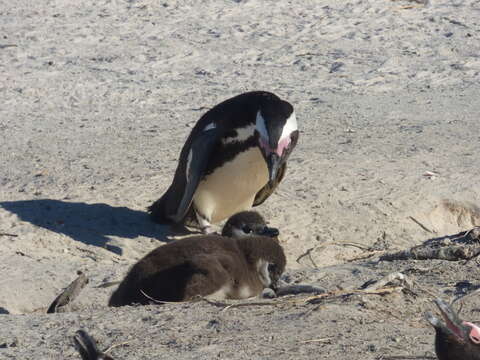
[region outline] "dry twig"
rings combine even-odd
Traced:
[[[211,305],[218,307],[223,307],[222,311],[228,310],[228,309],[236,307],[250,306],[267,305],[277,305],[281,302],[275,302],[271,301],[269,302],[265,301],[261,302],[251,302],[233,303],[229,303],[211,300],[201,296],[196,296],[190,301],[185,301],[171,302],[158,300],[148,295],[142,290],[140,290],[142,294],[150,300],[156,303],[161,304],[181,304],[190,303],[194,301],[203,301]]]
[[[334,291],[306,298],[304,301],[311,304],[315,304],[322,300],[322,299],[339,297],[340,296],[350,296],[355,294],[372,295],[381,295],[390,294],[399,291],[403,289],[400,285],[395,287],[389,287],[381,288],[374,290],[364,289],[342,290]]]
[[[261,302],[247,302],[237,303],[231,304],[222,309],[222,312],[228,310],[232,308],[250,306],[263,306],[267,305],[272,306],[278,305],[284,303],[282,302],[268,301],[265,301]]]
[[[409,216],[409,220],[410,219],[418,225],[424,230],[430,233],[435,233],[427,227],[418,220],[412,216]]]
[[[117,347],[125,345],[133,341],[132,340],[128,341],[127,341],[115,344],[112,345],[102,352],[104,353],[105,353],[105,354],[109,352],[113,349]]]
[[[479,293],[480,293],[480,288],[477,289],[465,295],[461,296],[458,297],[453,300],[452,303],[453,304],[458,301],[462,302],[461,303],[468,298]]]
[[[308,257],[312,263],[314,267],[314,268],[318,268],[317,264],[316,264],[311,255],[311,253],[315,248],[309,248],[305,253],[300,255],[296,260],[297,264],[303,257],[309,256]]]
[[[142,294],[143,295],[150,300],[158,304],[176,304],[187,303],[190,301],[184,301],[172,302],[159,300],[152,297],[147,294],[142,290],[140,288],[140,291]]]
[[[359,260],[364,260],[380,254],[383,254],[387,251],[383,250],[373,250],[368,252],[360,254],[359,256],[351,258],[344,260],[347,262],[351,262]]]
[[[424,356],[425,355],[419,356],[410,356],[406,355],[404,356],[400,355],[394,356],[385,356],[381,355],[381,356],[376,358],[376,360],[414,360],[418,359],[425,360],[434,360],[438,359],[436,357]]]
[[[17,234],[5,233],[1,232],[3,233],[0,233],[0,236],[5,236],[14,237],[18,237],[18,236]]]
[[[310,343],[315,342],[326,343],[330,343],[333,338],[331,337],[327,338],[323,338],[315,339],[300,341],[298,342],[302,343]]]

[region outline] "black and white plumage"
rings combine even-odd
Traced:
[[[293,106],[272,93],[261,91],[255,91],[242,94],[218,104],[203,115],[193,128],[182,149],[173,181],[163,196],[148,208],[153,219],[160,223],[195,224],[208,233],[211,223],[219,222],[240,211],[247,210],[264,202],[273,192],[284,176],[286,169],[286,161],[297,142],[299,133]]]
[[[261,236],[250,236],[239,238],[231,238],[218,235],[200,235],[172,242],[159,247],[151,252],[133,266],[127,275],[110,298],[109,306],[118,306],[156,303],[151,299],[170,302],[191,300],[198,296],[206,297],[212,299],[244,299],[259,295],[263,289],[269,287],[275,289],[278,281],[285,268],[286,262],[285,255],[281,246],[276,238]]]
[[[461,320],[451,306],[442,300],[438,298],[434,300],[443,318],[443,322],[430,313],[426,313],[426,317],[428,321],[434,328],[436,333],[435,340],[435,351],[439,360],[480,360],[480,327],[472,323]]]

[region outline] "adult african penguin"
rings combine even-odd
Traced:
[[[273,93],[262,91],[243,93],[217,105],[205,113],[194,126],[182,149],[173,181],[163,196],[148,208],[155,222],[183,224],[198,226],[206,233],[210,232],[210,225],[221,221],[240,211],[262,204],[272,193],[285,175],[287,159],[298,141],[299,132],[293,106]]]

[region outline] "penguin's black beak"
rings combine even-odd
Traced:
[[[271,183],[275,180],[277,176],[278,170],[279,169],[281,164],[281,160],[279,156],[275,153],[273,152],[267,155],[267,165],[269,173],[269,182]]]
[[[279,235],[279,231],[277,228],[269,227],[265,226],[262,232],[261,233],[262,236],[272,237],[276,237]]]
[[[269,175],[269,183],[272,185],[277,177],[278,171],[282,164],[283,157],[279,156],[277,150],[276,152],[276,147],[272,147],[272,146],[268,141],[261,137],[259,137],[259,147],[264,158],[267,164]]]

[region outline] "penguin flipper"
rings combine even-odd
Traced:
[[[197,134],[189,147],[183,149],[181,155],[185,160],[180,162],[177,168],[172,184],[160,199],[155,202],[149,207],[149,211],[155,221],[162,223],[167,222],[181,223],[185,217],[190,207],[194,194],[207,166],[211,154],[220,135],[220,131],[216,127],[212,127]]]
[[[217,141],[219,132],[219,131],[215,128],[201,132],[192,143],[187,160],[185,174],[186,180],[185,187],[176,212],[172,218],[177,223],[183,220],[191,204],[195,192],[199,183],[203,176],[212,152]]]
[[[83,360],[114,360],[110,356],[106,355],[99,351],[96,344],[94,339],[90,336],[83,330],[78,330],[74,337],[75,344]]]
[[[272,182],[268,182],[263,188],[258,191],[255,197],[253,204],[253,206],[257,206],[263,203],[275,190],[278,185],[282,180],[285,174],[286,170],[286,163],[285,161],[278,170],[276,178]]]

